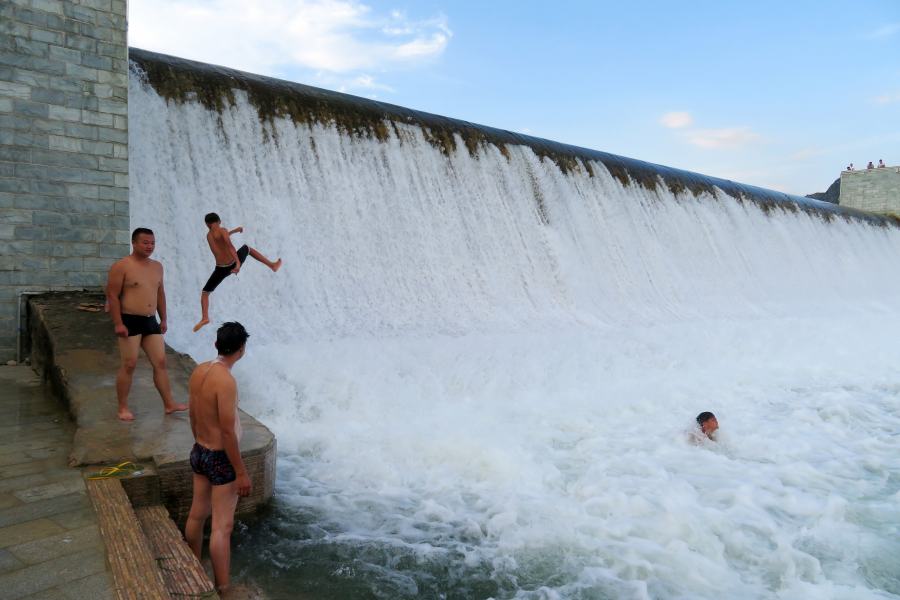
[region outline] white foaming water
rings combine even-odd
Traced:
[[[524,147],[511,147],[509,161],[492,147],[472,159],[464,148],[446,158],[412,126],[385,142],[339,134],[334,128],[277,122],[275,144],[243,97],[220,117],[195,104],[169,105],[133,77],[130,90],[131,224],[154,228],[166,276],[171,344],[202,360],[210,358],[216,323],[237,318],[251,331],[247,356],[236,367],[243,407],[273,429],[279,439],[277,518],[302,523],[316,533],[282,541],[255,568],[270,568],[288,579],[304,548],[356,548],[331,574],[330,585],[355,577],[373,597],[696,598],[884,598],[899,594],[900,378],[897,230],[776,211],[767,215],[750,203],[624,187],[597,164],[594,176],[562,173]],[[286,264],[276,275],[253,261],[212,295],[213,325],[193,335],[201,288],[215,263],[205,245],[203,214],[216,210],[227,228],[245,227],[235,238]],[[715,411],[723,428],[720,441],[700,448],[686,442],[685,427],[700,410]]]

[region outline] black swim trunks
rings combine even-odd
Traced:
[[[123,324],[127,328],[129,337],[141,335],[144,336],[162,334],[160,326],[155,316],[145,316],[126,314],[121,315]]]
[[[195,443],[190,454],[190,463],[194,473],[207,477],[213,486],[228,484],[236,480],[236,473],[229,459],[225,450],[211,450],[197,443]]]
[[[202,290],[204,293],[210,293],[215,290],[222,281],[230,275],[235,266],[235,262],[233,261],[227,265],[217,265],[213,273]],[[242,267],[243,268],[250,250],[247,245],[243,245],[236,251]]]

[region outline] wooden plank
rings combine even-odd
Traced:
[[[122,600],[172,600],[172,596],[167,593],[161,572],[152,556],[140,525],[120,482],[114,478],[113,479],[87,480],[87,488],[97,514],[99,529],[107,548],[109,561],[118,598]]]
[[[164,506],[149,506],[135,509],[135,513],[139,521],[152,555],[159,562],[167,589],[174,598],[189,597],[218,598],[213,585],[202,566],[192,552]]]

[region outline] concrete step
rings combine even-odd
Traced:
[[[116,479],[87,479],[86,485],[98,517],[100,533],[107,547],[109,563],[113,574],[113,581],[119,600],[173,600],[166,587],[162,572],[155,559],[136,515],[120,482]]]
[[[203,568],[192,552],[164,506],[158,505],[138,508],[134,510],[150,549],[151,554],[157,561],[161,569],[167,589],[174,598],[187,597],[217,599],[213,584]]]

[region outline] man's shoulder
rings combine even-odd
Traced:
[[[126,269],[132,265],[133,261],[132,256],[128,255],[114,262],[112,266],[111,265],[111,270],[119,270]]]
[[[205,362],[198,364],[195,368],[192,373],[192,376],[197,373],[203,368],[208,366],[211,361],[205,361]]]
[[[226,367],[219,365],[222,368],[214,369],[211,373],[215,382],[227,386],[236,386],[236,380],[231,372]]]

